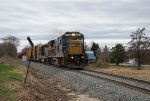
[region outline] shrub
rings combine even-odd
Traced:
[[[2,56],[4,57],[0,57],[0,64],[9,64],[13,66],[17,66],[21,64],[21,61],[15,58],[14,58],[7,56]]]
[[[100,59],[99,58],[96,62],[95,66],[98,67],[105,68],[109,66],[108,63],[104,62]]]

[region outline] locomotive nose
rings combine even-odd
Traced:
[[[82,41],[80,40],[70,40],[69,44],[70,42],[70,45],[68,47],[68,52],[70,55],[74,54],[74,55],[78,54],[82,54]]]

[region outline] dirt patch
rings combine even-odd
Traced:
[[[95,98],[91,98],[87,95],[79,94],[81,95],[76,95],[76,98],[75,98],[70,101],[74,101],[72,100],[77,101],[101,101],[99,99]]]
[[[19,101],[99,101],[98,99],[89,97],[88,95],[85,95],[78,92],[74,89],[72,88],[68,85],[60,80],[57,79],[41,72],[36,70],[30,69],[30,73],[28,79],[27,84],[25,84],[23,91],[20,95]]]

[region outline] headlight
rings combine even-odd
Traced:
[[[73,33],[72,36],[75,36],[75,33]]]
[[[74,58],[72,57],[71,57],[72,59]]]

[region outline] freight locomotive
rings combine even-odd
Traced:
[[[65,67],[74,68],[84,68],[87,63],[87,54],[85,53],[84,44],[84,35],[79,32],[66,32],[66,33],[54,40],[50,40],[47,44],[43,45],[37,45],[31,50],[32,49],[27,49],[26,53],[28,61],[31,56],[31,60],[41,62],[48,63],[52,65],[57,65]],[[32,51],[32,55],[31,53]]]

